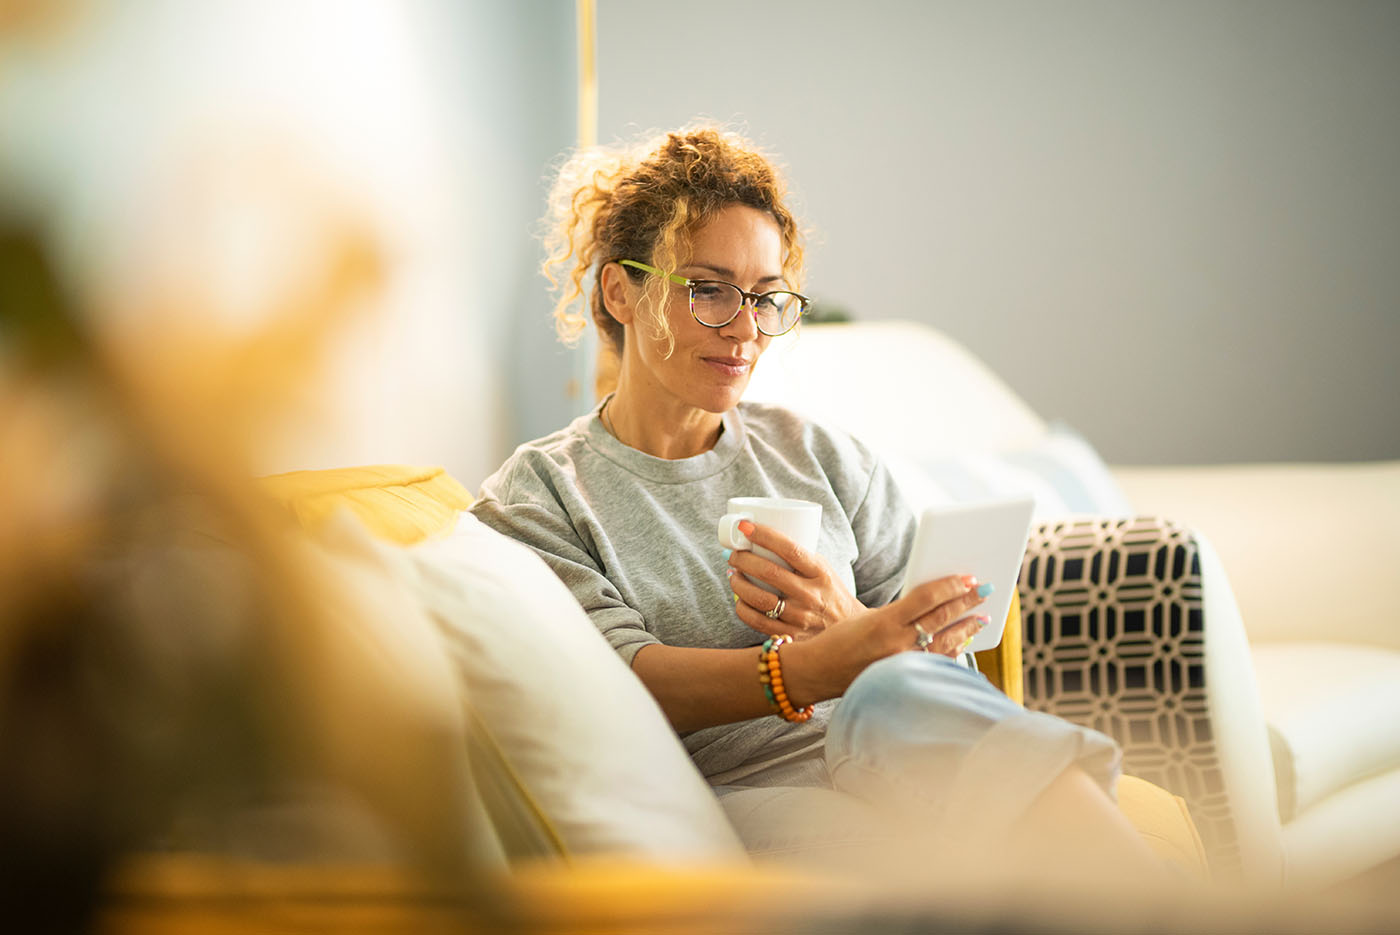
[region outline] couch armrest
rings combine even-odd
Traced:
[[[1042,524],[1033,530],[1019,581],[1023,629],[1026,705],[1108,733],[1123,746],[1125,772],[1161,786],[1186,799],[1216,874],[1276,882],[1282,865],[1272,763],[1248,649],[1228,585],[1213,553],[1186,528],[1158,518],[1118,519],[1087,517]]]
[[[1113,472],[1137,510],[1170,517],[1209,538],[1227,569],[1251,643],[1319,639],[1370,644],[1400,650],[1390,585],[1400,561],[1400,461],[1352,464],[1295,464],[1154,468],[1114,468]]]

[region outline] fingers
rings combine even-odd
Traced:
[[[797,574],[810,577],[820,574],[824,568],[815,554],[803,548],[787,536],[769,526],[743,521],[740,525],[740,529],[753,545],[766,549],[782,558]]]
[[[735,551],[728,556],[729,575],[735,591],[742,599],[760,610],[766,610],[773,599],[759,585],[785,596],[787,604],[784,619],[809,631],[818,631],[835,625],[865,608],[849,590],[845,582],[817,555],[807,555],[800,549],[788,551],[798,563],[796,570],[790,570],[769,557],[766,547],[758,545],[767,552],[763,556],[747,550]],[[802,571],[804,561],[808,572]]]
[[[730,580],[747,583],[745,576],[763,582],[783,594],[796,594],[802,591],[807,579],[763,557],[746,550],[732,552],[728,560],[730,567],[735,570]]]
[[[970,576],[950,576],[920,585],[904,597],[888,606],[897,609],[900,614],[916,613],[918,617],[909,621],[910,627],[915,623],[934,638],[925,647],[927,651],[955,657],[964,652],[972,637],[988,623],[988,617],[968,614],[991,593],[990,586],[982,585]],[[916,635],[910,638],[911,643],[918,646]]]
[[[944,627],[936,632],[930,629],[929,622],[919,622],[925,629],[933,634],[933,640],[926,650],[955,658],[965,652],[973,637],[991,621],[985,616],[969,616]]]
[[[737,570],[733,570],[729,579],[729,585],[740,601],[764,613],[775,608],[779,596],[767,590],[758,586]],[[791,600],[785,600],[785,616],[791,617],[791,612],[787,610],[795,603]],[[782,592],[786,594],[791,592]]]
[[[935,625],[940,629],[944,628],[963,618],[985,601],[975,587],[962,595],[944,604],[934,611],[931,616]]]
[[[769,613],[778,609],[779,596],[754,584],[743,574],[731,568],[730,586],[736,597],[735,610],[742,622],[765,634],[786,634],[795,636],[808,632],[811,628],[810,614],[803,608],[803,602],[794,599],[791,592],[785,592],[781,614],[777,617],[768,617]]]
[[[767,611],[776,606],[777,597],[765,591],[754,588],[765,597],[759,599],[758,607],[740,598],[735,603],[735,612],[741,622],[762,635],[788,635],[796,640],[810,637],[813,633],[800,624],[786,619],[789,613],[785,610],[784,617],[776,619],[767,617]]]
[[[932,633],[960,619],[981,603],[990,592],[990,586],[981,584],[970,576],[949,576],[921,584],[887,607],[910,625],[917,620]]]

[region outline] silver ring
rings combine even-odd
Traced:
[[[934,639],[933,635],[929,633],[919,624],[915,622],[914,627],[918,634],[916,638],[916,645],[919,650],[927,652]]]
[[[779,621],[785,608],[785,602],[783,598],[779,597],[776,606],[766,613],[765,616],[770,619]]]

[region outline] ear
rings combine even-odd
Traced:
[[[599,288],[601,289],[604,307],[613,318],[624,326],[632,324],[635,316],[634,294],[636,290],[625,270],[616,261],[605,265],[601,272]]]

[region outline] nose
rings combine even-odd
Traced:
[[[747,341],[756,339],[759,333],[757,326],[757,313],[755,304],[756,300],[749,296],[745,296],[741,301],[740,307],[734,319],[720,329],[723,334],[736,340]]]

